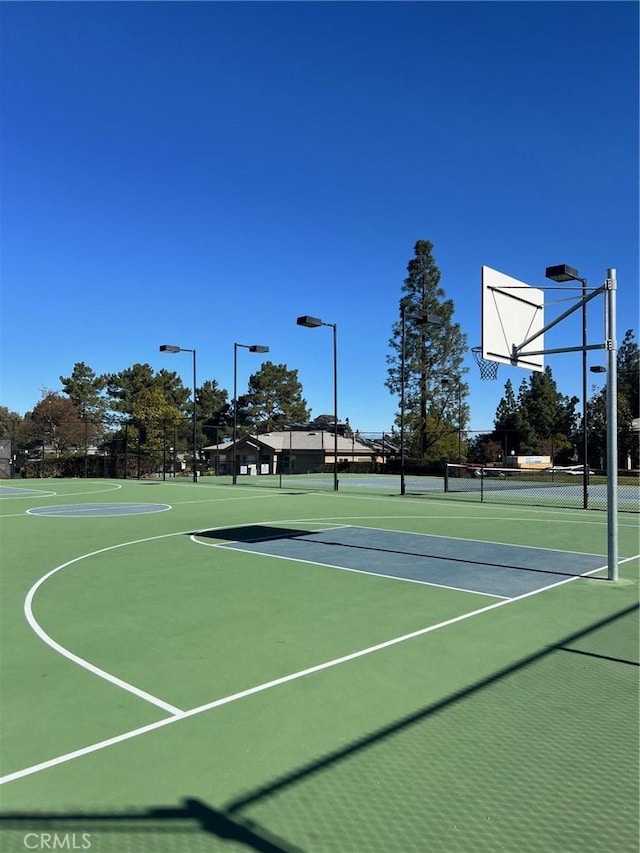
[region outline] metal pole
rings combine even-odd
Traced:
[[[235,486],[237,482],[236,465],[236,445],[237,423],[237,352],[238,344],[234,343],[233,383],[233,434],[232,457],[232,482]]]
[[[338,474],[338,400],[337,377],[337,324],[332,324],[333,330],[333,370],[334,374],[333,378],[334,382],[334,491],[338,491],[339,487]]]
[[[461,431],[462,427],[461,416],[461,388],[459,380],[458,382],[458,464],[462,463],[461,462]]]
[[[87,437],[88,429],[87,419],[86,408],[83,412],[84,428],[84,478],[87,479],[88,477],[88,435]]]
[[[583,299],[582,310],[582,399],[583,423],[583,509],[588,509],[588,490],[589,474],[588,451],[587,408],[587,309],[585,300],[587,291],[587,283],[586,279],[581,279],[582,285],[582,295]]]
[[[164,418],[163,421],[163,475],[162,477],[163,481],[166,481],[166,418]]]
[[[400,397],[400,491],[401,495],[405,495],[406,488],[405,487],[405,344],[406,322],[405,309],[404,304],[401,304],[401,377],[400,388],[401,392]]]
[[[192,351],[193,355],[193,410],[192,414],[193,438],[193,482],[198,483],[197,462],[197,424],[196,401],[196,351],[195,347]]]
[[[618,493],[617,482],[618,478],[617,455],[617,357],[616,326],[616,299],[617,285],[615,269],[607,269],[606,311],[608,335],[606,345],[608,353],[607,377],[607,516],[608,564],[608,580],[618,581]]]

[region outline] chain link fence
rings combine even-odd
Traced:
[[[84,478],[136,478],[186,476],[193,473],[194,458],[193,445],[193,422],[189,417],[175,420],[150,420],[124,423],[108,428],[89,423],[84,430],[76,424],[37,429],[30,427],[28,436],[19,439],[14,436],[6,437],[5,441],[10,447],[8,462],[3,468],[0,459],[0,473],[15,478],[75,477]],[[199,427],[199,439],[206,443],[212,433],[220,432],[218,428]],[[196,466],[201,455],[196,451]],[[67,440],[70,435],[75,437],[75,441]]]
[[[427,448],[427,459],[416,458],[409,440],[403,446],[398,432],[340,430],[337,466],[334,460],[331,424],[326,427],[318,447],[312,447],[313,430],[307,432],[309,447],[297,437],[305,432],[288,431],[275,451],[266,446],[268,436],[275,438],[279,433],[257,433],[262,442],[248,446],[254,434],[244,427],[237,427],[237,449],[246,439],[247,447],[232,454],[232,428],[226,425],[196,424],[197,447],[194,455],[192,418],[132,421],[108,427],[65,425],[30,432],[29,437],[0,436],[0,478],[63,478],[156,479],[212,477],[232,477],[234,464],[238,483],[258,482],[282,487],[297,482],[302,488],[304,475],[317,475],[316,484],[325,482],[329,489],[338,470],[341,490],[350,486],[349,477],[385,475],[407,477],[409,494],[422,495],[447,492],[455,499],[605,509],[607,472],[597,445],[589,459],[586,490],[578,453],[565,436],[553,435],[538,437],[534,453],[530,442],[522,454],[522,434],[503,430],[498,441],[494,431],[446,431]],[[638,457],[629,436],[621,436],[618,478],[621,511],[638,512]],[[537,466],[540,470],[532,474],[524,469]],[[502,478],[497,469],[506,469]]]

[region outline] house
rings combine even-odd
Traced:
[[[332,430],[313,429],[308,431],[290,430],[245,436],[237,440],[235,446],[235,459],[238,474],[299,474],[317,472],[327,465],[334,465],[336,436]],[[339,465],[362,462],[374,465],[385,461],[379,447],[372,447],[354,438],[337,435],[337,457]],[[204,447],[203,452],[208,462],[218,473],[231,473],[234,459],[234,442],[221,444]]]

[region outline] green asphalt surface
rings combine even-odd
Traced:
[[[314,531],[345,525],[607,555],[606,516],[598,512],[460,503],[438,494],[428,498],[284,491],[217,484],[213,479],[194,484],[67,480],[19,481],[20,493],[0,494],[0,849],[4,852],[52,847],[98,851],[341,853],[638,851],[639,761],[638,724],[638,516],[621,514],[619,523],[620,581],[608,583],[605,570],[513,601],[223,547],[225,528],[253,525]],[[167,504],[165,512],[78,517],[27,514],[29,509],[102,504]],[[37,634],[24,612],[27,600],[41,635],[111,677],[111,681],[71,660]]]

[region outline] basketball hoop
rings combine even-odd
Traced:
[[[479,367],[481,380],[496,380],[498,375],[499,362],[488,360],[482,357],[482,349],[479,345],[471,349],[475,361]]]

